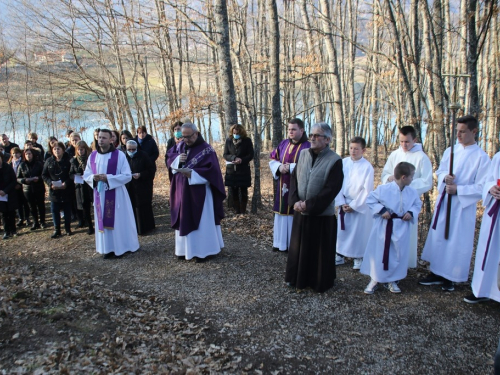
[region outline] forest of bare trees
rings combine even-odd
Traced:
[[[271,0],[211,0],[203,1],[155,0],[2,0],[0,38],[0,119],[5,131],[11,133],[33,131],[55,133],[66,127],[74,127],[73,119],[85,128],[85,116],[92,115],[106,119],[113,128],[134,130],[144,124],[153,135],[168,134],[171,122],[188,117],[198,124],[210,142],[215,133],[222,139],[229,125],[239,121],[249,130],[258,151],[280,141],[288,117],[302,117],[308,125],[323,120],[331,124],[334,131],[333,145],[339,154],[345,154],[348,139],[355,135],[364,135],[372,149],[372,162],[378,164],[377,155],[394,145],[397,126],[412,125],[416,127],[433,162],[437,163],[449,140],[451,113],[449,109],[454,88],[458,90],[462,110],[457,114],[472,113],[481,119],[480,145],[491,155],[498,150],[500,59],[498,5],[496,1],[465,0],[460,2],[446,0],[422,1],[376,0],[372,2],[316,0],[279,1]]]

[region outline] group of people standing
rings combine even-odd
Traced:
[[[116,195],[116,186],[122,186],[124,190],[117,196],[121,199],[124,192],[129,203],[131,215],[126,215],[125,220],[133,219],[133,234],[138,245],[137,234],[146,234],[156,227],[152,208],[153,190],[153,181],[156,170],[155,162],[159,155],[159,151],[155,141],[146,131],[145,127],[139,127],[135,140],[127,130],[121,133],[105,129],[96,129],[91,149],[77,132],[68,131],[66,145],[53,137],[48,138],[47,153],[37,141],[37,133],[30,133],[22,151],[17,144],[9,141],[8,135],[3,134],[0,155],[0,210],[2,214],[4,226],[4,239],[17,235],[17,227],[32,224],[31,231],[48,226],[45,219],[45,196],[47,187],[54,228],[51,238],[61,237],[61,219],[64,219],[64,230],[66,235],[72,235],[71,224],[74,219],[78,219],[77,228],[88,227],[88,235],[95,233],[91,210],[96,200],[112,191],[111,195]],[[96,184],[84,178],[88,175],[93,176],[92,169],[101,170],[100,154],[113,153],[112,163],[117,163],[117,173],[123,169],[126,176],[116,179],[111,177],[105,181],[97,180]],[[102,240],[97,234],[98,251],[107,254],[123,253],[121,243],[112,243]],[[109,212],[111,200],[103,198],[101,207],[104,213]],[[102,222],[98,214],[94,212],[100,234],[108,227],[102,227]],[[126,236],[117,236],[117,240],[126,240]],[[125,211],[120,211],[119,221]],[[123,209],[128,205],[124,205],[119,208]],[[16,224],[16,215],[19,220]],[[29,216],[31,212],[32,223]]]
[[[335,267],[345,263],[345,258],[353,258],[353,268],[371,277],[364,293],[371,294],[383,283],[393,294],[402,292],[397,283],[407,275],[407,269],[417,267],[418,216],[422,206],[421,196],[433,187],[432,164],[417,141],[416,130],[410,126],[401,127],[398,134],[400,147],[390,155],[382,172],[381,183],[374,191],[374,169],[363,156],[367,145],[362,137],[354,137],[349,144],[349,156],[343,160],[330,149],[331,129],[325,122],[313,125],[309,137],[305,136],[303,122],[294,118],[288,125],[288,137],[271,153],[269,165],[276,181],[273,250],[288,252],[288,257],[285,280],[291,286],[301,289],[309,287],[322,293],[334,285]],[[500,292],[497,280],[500,260],[500,254],[497,250],[500,243],[500,229],[495,225],[500,205],[500,153],[495,154],[492,163],[487,155],[477,144],[478,120],[471,115],[457,119],[457,144],[453,145],[454,155],[454,170],[450,172],[451,148],[446,149],[436,172],[439,196],[435,205],[430,229],[420,258],[430,263],[430,273],[417,282],[421,285],[441,285],[443,291],[454,291],[454,283],[467,282],[473,248],[477,203],[481,198],[485,207],[477,251],[472,287],[473,294],[464,298],[467,303],[476,303],[491,299],[500,301]],[[451,211],[447,213],[445,201],[449,196]],[[449,216],[449,234],[444,236]]]

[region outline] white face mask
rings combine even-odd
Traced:
[[[131,157],[133,157],[137,152],[137,150],[133,151],[134,152],[130,151],[127,151],[127,154]]]

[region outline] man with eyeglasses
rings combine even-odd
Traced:
[[[294,213],[291,240],[287,263],[285,280],[289,286],[301,289],[309,287],[318,292],[324,292],[332,287],[336,277],[335,266],[337,221],[335,215],[335,198],[341,190],[343,182],[343,167],[341,157],[329,148],[332,137],[330,125],[323,123],[316,123],[311,129],[310,140],[311,148],[301,153],[296,167],[292,173],[289,204],[294,206]]]
[[[202,262],[219,253],[224,246],[221,230],[220,223],[224,216],[223,201],[226,197],[225,189],[217,156],[215,151],[209,144],[205,142],[195,125],[191,123],[184,123],[181,128],[182,140],[177,147],[173,147],[168,151],[167,163],[171,185],[170,193],[171,215],[171,227],[175,229],[175,253],[178,258],[189,260],[195,258],[197,262]]]
[[[299,158],[300,153],[311,145],[304,130],[304,124],[302,120],[295,118],[288,121],[288,139],[283,140],[276,149],[271,152],[269,164],[273,177],[277,181],[273,207],[274,217],[273,244],[273,250],[285,252],[289,250],[294,211],[293,207],[289,206],[289,195],[291,175]]]

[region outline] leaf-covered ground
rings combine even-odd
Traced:
[[[155,206],[157,229],[151,235],[140,237],[141,250],[119,259],[105,260],[95,252],[94,238],[81,229],[72,237],[50,240],[51,228],[33,233],[25,228],[18,237],[0,243],[0,373],[9,374],[35,373],[100,374],[214,373],[285,374],[291,373],[388,374],[492,374],[492,357],[498,341],[499,310],[496,302],[470,306],[461,300],[470,291],[470,284],[460,284],[453,293],[444,293],[437,287],[418,287],[416,280],[426,271],[422,268],[410,271],[408,277],[399,284],[403,292],[397,296],[383,289],[368,297],[362,292],[369,278],[351,269],[352,262],[337,268],[336,286],[325,294],[289,289],[284,282],[286,254],[272,252],[271,181],[263,158],[264,209],[256,215],[237,216],[230,213],[223,223],[224,251],[207,263],[180,261],[173,254],[174,235],[169,226],[168,203],[168,183],[164,169],[160,168],[155,188]]]

